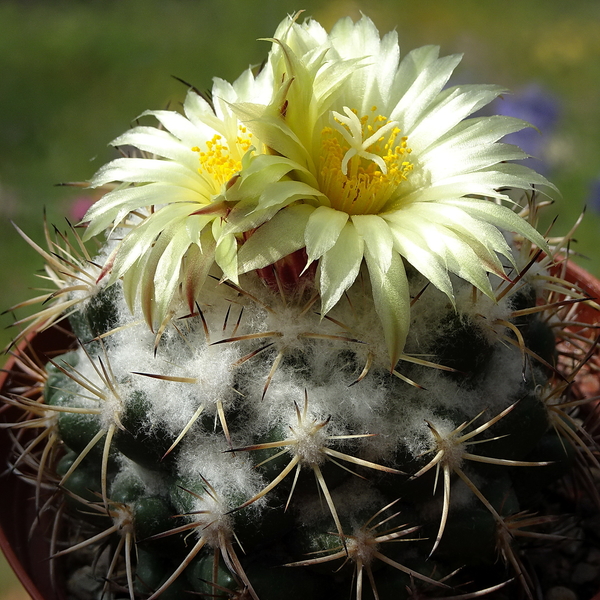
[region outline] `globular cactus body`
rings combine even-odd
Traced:
[[[91,301],[73,323],[80,328],[82,315],[106,325],[93,331],[96,339],[116,329],[111,335],[51,360],[44,394],[64,456],[55,468],[70,513],[83,521],[88,536],[113,529],[102,541],[117,548],[127,535],[133,593],[148,596],[160,589],[165,598],[191,589],[207,596],[279,598],[283,586],[293,586],[298,598],[344,598],[359,568],[364,598],[371,581],[382,599],[413,581],[439,596],[444,592],[428,581],[464,565],[494,565],[500,519],[519,513],[533,493],[523,481],[552,469],[550,480],[562,473],[544,447],[553,436],[542,391],[549,381],[548,368],[534,359],[528,360],[507,327],[492,324],[501,310],[510,324],[514,304],[509,294],[499,305],[470,294],[471,285],[456,282],[457,289],[465,288],[465,300],[454,308],[432,287],[421,294],[414,308],[427,327],[413,326],[405,347],[406,359],[390,372],[381,324],[374,318],[369,285],[362,276],[325,320],[311,301],[311,286],[304,285],[304,294],[284,297],[250,273],[238,287],[208,280],[209,301],[190,314],[183,310],[158,340],[128,310],[117,284]],[[547,342],[547,323],[528,335],[531,345]],[[119,556],[109,578],[117,583],[125,558]],[[416,274],[412,283],[415,298],[424,284]],[[426,364],[410,363],[411,357],[426,357]],[[425,561],[435,544],[434,563]],[[505,568],[496,566],[499,584]]]

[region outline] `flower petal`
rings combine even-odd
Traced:
[[[501,232],[494,226],[484,220],[471,217],[468,212],[447,203],[439,202],[437,203],[416,203],[410,206],[408,210],[417,214],[424,219],[450,229],[470,243],[468,240],[479,243],[486,247],[492,257],[496,251],[512,260],[512,252]],[[496,267],[501,268],[498,262]]]
[[[212,138],[214,134],[222,129],[222,126],[211,111],[205,114],[204,122],[200,121],[193,123],[184,116],[174,111],[164,110],[145,111],[141,116],[154,116],[164,128],[170,132],[180,140],[184,146],[193,147],[199,143]],[[188,96],[197,94],[190,92]]]
[[[239,182],[229,190],[227,192],[227,199],[235,202],[242,201],[249,198],[259,198],[264,191],[267,185],[274,183],[280,180],[291,171],[298,171],[298,164],[286,158],[277,156],[267,155],[256,155],[251,157],[247,164],[240,173]],[[302,172],[303,176],[308,172]]]
[[[245,124],[252,133],[257,138],[266,146],[274,150],[279,154],[301,165],[307,165],[311,159],[310,155],[295,132],[281,118],[279,108],[275,109],[256,104],[244,103],[237,103],[232,107],[240,121]]]
[[[380,269],[378,261],[373,259],[368,249],[364,252],[369,273],[376,312],[381,320],[392,368],[396,365],[405,345],[410,323],[410,298],[409,287],[403,262],[400,255],[393,253],[389,269],[385,273]]]
[[[511,201],[505,193],[498,191],[504,188],[512,188],[529,190],[538,187],[555,189],[553,185],[543,176],[524,166],[506,163],[502,163],[476,172],[464,173],[437,181],[426,180],[418,187],[406,194],[393,200],[386,205],[386,211],[417,201],[440,201],[450,198],[457,198],[468,195],[475,195]]]
[[[389,120],[399,121],[398,127],[405,133],[412,131],[415,123],[421,119],[429,106],[435,101],[461,59],[461,55],[453,55],[430,61],[433,55],[434,47],[429,47],[429,52],[427,58],[430,62],[419,70],[412,84],[408,89],[404,90],[405,84],[401,79],[403,72],[403,63],[409,59],[410,53],[402,62],[390,94],[395,98],[400,98],[394,106],[390,106]],[[434,50],[437,56],[437,49]]]
[[[169,304],[174,292],[173,276],[178,279],[181,262],[181,256],[179,252],[181,248],[181,237],[175,243],[172,239],[177,238],[176,232],[177,228],[177,223],[171,223],[159,236],[148,253],[143,272],[138,280],[138,285],[140,292],[140,303],[144,317],[150,329],[154,331],[160,324],[167,313]],[[162,287],[158,296],[156,288],[159,266],[164,256],[166,267],[160,270],[160,277],[165,276],[165,269],[170,268],[174,270],[175,274],[171,273],[168,278],[169,288],[165,287],[167,282],[161,282]],[[189,245],[186,235],[183,239],[186,250]]]
[[[192,145],[188,146],[179,139],[166,131],[152,127],[138,126],[126,132],[111,142],[114,147],[125,146],[133,146],[142,151],[172,160],[186,166],[193,171],[198,168],[198,155],[191,150]],[[193,146],[198,145],[202,140],[198,139],[198,133],[196,132],[196,142]]]
[[[168,205],[150,216],[128,234],[121,243],[115,258],[110,281],[114,281],[126,273],[140,257],[150,251],[154,244],[157,237],[173,223],[179,224],[195,209],[192,205]],[[184,227],[182,231],[186,240],[190,240]]]
[[[446,265],[441,263],[438,259],[436,255],[432,255],[430,248],[425,241],[415,232],[410,229],[404,228],[398,223],[394,223],[389,226],[394,239],[394,250],[403,256],[414,267],[421,273],[434,285],[448,296],[453,303],[454,299],[453,289]]]
[[[310,214],[315,210],[312,206],[300,204],[288,207],[280,211],[269,221],[255,231],[252,235],[241,247],[238,253],[239,274],[268,266],[283,257],[305,246],[304,233]]]
[[[320,206],[311,214],[306,227],[305,236],[306,248],[309,262],[319,259],[326,252],[333,247],[339,236],[349,217],[347,213],[335,210],[325,206]]]
[[[409,219],[406,226],[415,228],[426,241],[433,256],[437,256],[439,261],[449,270],[472,284],[490,297],[494,297],[487,274],[489,270],[494,270],[489,261],[489,253],[480,251],[483,247],[479,244],[469,243],[451,230],[437,224],[421,220],[411,223]]]
[[[325,201],[328,201],[323,193],[311,186],[299,181],[288,180],[274,183],[267,186],[259,199],[258,209],[267,209],[278,206],[281,207],[286,206],[297,200],[304,200],[316,202],[315,198],[321,198]]]
[[[106,194],[91,207],[82,220],[82,222],[90,222],[84,234],[84,240],[88,240],[102,231],[112,224],[116,226],[132,211],[146,207],[170,203],[177,204],[194,203],[198,206],[199,197],[196,191],[186,188],[159,183],[151,183],[145,185],[114,190]]]
[[[363,238],[358,233],[352,222],[347,222],[341,232],[334,246],[322,256],[319,266],[319,288],[323,315],[327,314],[339,300],[344,292],[352,285],[358,275],[363,258],[364,246]]]
[[[236,284],[238,283],[238,266],[237,253],[238,243],[234,234],[222,234],[223,227],[220,220],[214,220],[212,229],[214,237],[217,241],[215,252],[215,261],[222,270],[225,277]]]
[[[168,313],[173,298],[178,289],[183,256],[186,254],[191,244],[186,235],[181,235],[180,229],[185,227],[185,223],[181,223],[181,226],[163,234],[165,238],[170,235],[171,239],[159,258],[156,268],[153,285],[154,287],[154,305],[153,318],[156,325],[160,325]]]
[[[193,312],[195,302],[199,297],[201,289],[214,262],[215,241],[209,228],[203,231],[198,244],[192,244],[184,258],[184,264],[182,270],[182,293],[190,311]]]
[[[438,139],[471,114],[480,108],[488,104],[506,90],[499,86],[470,85],[472,86],[459,86],[446,90],[437,97],[434,105],[424,112],[412,127],[407,127],[402,131],[411,139],[411,147],[415,153],[423,152]]]
[[[205,189],[197,173],[183,165],[173,162],[157,159],[133,158],[118,158],[104,166],[96,173],[91,182],[91,187],[98,187],[115,181],[136,183],[143,182],[158,182],[191,189],[203,193]]]
[[[386,221],[377,215],[353,215],[352,220],[358,232],[362,237],[369,252],[372,261],[377,261],[378,269],[385,273],[389,269],[392,260],[393,238],[388,225]]]
[[[495,203],[477,199],[465,198],[447,200],[447,203],[461,208],[471,215],[508,231],[518,233],[534,243],[546,253],[551,254],[550,250],[543,236],[526,221],[509,208]]]

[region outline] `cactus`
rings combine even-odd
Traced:
[[[70,326],[75,343],[44,366],[28,365],[35,378],[30,388],[14,390],[3,399],[24,411],[16,424],[14,468],[35,481],[38,510],[56,514],[51,556],[68,562],[68,587],[73,598],[218,598],[287,599],[492,597],[502,587],[532,599],[533,582],[522,559],[528,540],[552,542],[551,516],[540,514],[544,491],[566,475],[600,467],[597,448],[580,421],[587,401],[577,395],[576,376],[586,370],[596,345],[578,316],[581,306],[597,307],[582,290],[562,278],[569,237],[547,240],[537,231],[539,189],[553,190],[547,179],[513,161],[526,157],[522,151],[497,140],[528,125],[510,117],[469,117],[504,91],[494,86],[466,85],[444,88],[460,57],[439,58],[437,47],[419,48],[400,60],[394,33],[381,38],[369,19],[340,21],[329,34],[311,19],[302,24],[288,17],[276,31],[268,58],[258,74],[248,70],[232,85],[217,79],[210,95],[189,89],[182,112],[151,111],[159,126],[137,125],[112,143],[132,151],[101,168],[89,184],[106,192],[84,217],[85,235],[46,231],[47,251],[22,235],[46,260],[46,276],[56,288],[29,303],[44,303],[39,313],[23,319],[20,338],[53,325]],[[106,233],[96,256],[85,243]]]

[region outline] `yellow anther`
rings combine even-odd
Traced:
[[[321,189],[327,195],[333,208],[352,214],[376,214],[382,210],[386,203],[395,193],[399,185],[406,180],[412,169],[412,164],[407,161],[400,162],[399,158],[411,152],[407,145],[407,137],[398,137],[401,132],[395,122],[382,115],[369,114],[358,117],[357,110],[344,107],[344,114],[333,112],[332,121],[337,127],[323,127],[321,140],[320,177]],[[376,107],[372,106],[371,113],[376,112]]]
[[[220,193],[222,188],[242,168],[241,158],[251,147],[250,134],[239,135],[235,140],[234,144],[228,145],[218,142],[223,139],[221,135],[215,134],[212,139],[205,141],[206,151],[202,151],[198,146],[191,147],[192,151],[197,152],[200,165],[198,171],[208,185],[212,187],[215,194]],[[240,126],[238,131],[242,134],[246,133],[247,128]]]

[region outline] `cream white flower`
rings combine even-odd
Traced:
[[[430,45],[411,52],[401,60],[395,32],[381,38],[373,23],[365,17],[356,23],[346,18],[336,24],[329,35],[315,20],[300,25],[289,19],[282,23],[275,36],[271,58],[275,80],[280,86],[269,106],[239,102],[233,109],[251,132],[269,148],[269,155],[255,156],[241,175],[242,181],[233,197],[239,201],[228,217],[227,234],[258,228],[238,252],[239,272],[261,268],[303,247],[310,263],[318,260],[318,278],[323,314],[327,314],[356,279],[364,259],[371,281],[375,306],[384,327],[390,357],[395,364],[404,346],[410,319],[408,283],[404,265],[405,259],[453,300],[450,272],[460,276],[493,298],[488,272],[506,277],[498,253],[512,261],[511,252],[499,228],[516,232],[546,250],[544,238],[505,204],[511,201],[502,189],[550,185],[540,174],[510,162],[527,156],[516,147],[498,142],[503,136],[528,126],[518,119],[500,116],[467,118],[506,90],[489,84],[445,87],[461,56],[439,57],[439,48]]]
[[[112,142],[113,146],[132,146],[142,151],[143,157],[118,158],[100,169],[91,182],[94,187],[121,181],[117,189],[108,193],[90,209],[84,218],[89,224],[85,237],[90,238],[108,227],[119,228],[118,234],[131,228],[119,246],[111,263],[106,266],[112,281],[123,277],[127,300],[132,306],[139,301],[150,328],[157,327],[167,317],[172,301],[181,284],[185,298],[191,308],[210,268],[215,261],[227,277],[237,280],[236,239],[232,234],[222,234],[223,218],[228,211],[223,194],[241,168],[244,156],[255,143],[251,134],[232,112],[230,106],[232,102],[270,103],[273,90],[272,73],[268,64],[255,79],[249,69],[233,84],[215,78],[210,102],[194,91],[189,90],[183,106],[183,114],[165,110],[145,112],[158,120],[160,127],[136,126]]]

